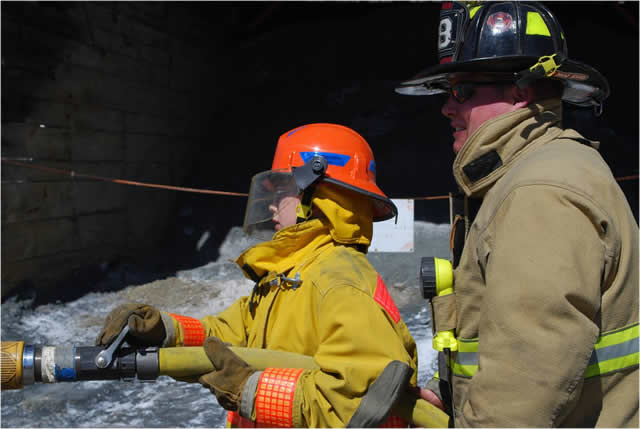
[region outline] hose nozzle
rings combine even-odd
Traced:
[[[23,387],[23,362],[24,342],[20,341],[4,341],[1,343],[0,356],[1,390],[20,389]]]

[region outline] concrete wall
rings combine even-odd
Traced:
[[[392,199],[441,195],[457,189],[450,170],[453,160],[450,121],[441,114],[442,97],[408,97],[394,93],[396,85],[437,60],[435,32],[438,26],[440,3],[430,2],[2,2],[2,157],[32,157],[35,163],[96,175],[246,193],[253,174],[269,168],[278,136],[294,127],[314,122],[333,122],[348,126],[365,136],[376,156],[378,184]],[[136,262],[148,254],[153,266],[147,272],[163,267],[168,272],[201,266],[219,257],[219,247],[231,226],[241,225],[246,199],[126,187],[2,165],[2,296],[26,283],[42,288],[54,285],[54,292],[72,289],[80,294],[112,288],[91,280],[81,285],[65,279],[83,269],[114,261],[104,276],[121,275],[126,286],[133,269],[117,262]],[[603,142],[601,152],[616,177],[638,174],[638,105],[627,101],[638,89],[638,2],[583,3],[580,8],[564,2],[550,2],[549,6],[562,22],[572,58],[594,66],[608,78],[613,90],[601,117],[595,118],[590,109],[565,109],[565,121],[586,137]],[[448,204],[439,200],[416,204],[416,219],[448,223]],[[637,216],[637,180],[621,183]],[[608,39],[607,50],[592,49]],[[625,68],[610,59],[625,58]]]
[[[210,88],[204,101],[203,84],[217,72],[209,61],[212,45],[203,31],[209,24],[187,10],[165,2],[81,2],[59,3],[37,2],[2,2],[2,156],[8,158],[33,158],[32,163],[81,173],[155,183],[181,185],[189,175],[193,159],[206,134],[203,117],[193,105],[205,101],[213,110]],[[2,164],[2,297],[27,283],[42,289],[69,276],[84,266],[105,263],[117,258],[135,260],[152,251],[164,237],[169,219],[175,215],[176,192],[144,189],[61,175]]]

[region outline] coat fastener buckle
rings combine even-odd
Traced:
[[[291,289],[296,290],[302,283],[299,272],[295,274],[295,278],[291,278],[287,277],[282,274],[277,274],[276,278],[275,278],[269,282],[270,286],[279,286],[284,283],[290,285]]]

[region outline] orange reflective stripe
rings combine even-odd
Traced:
[[[253,428],[272,427],[272,425],[264,421],[254,422],[239,415],[237,412],[229,411],[227,414],[226,428]],[[381,428],[406,428],[410,426],[406,420],[399,416],[392,415],[378,427]],[[295,390],[295,382],[293,385],[293,390]],[[292,420],[288,427],[292,426]],[[298,374],[295,378],[297,383]],[[293,400],[293,396],[291,396],[291,403]]]
[[[409,426],[408,422],[401,417],[392,415],[384,422],[379,426],[377,427],[382,428],[405,428],[409,427]]]
[[[199,346],[203,345],[205,338],[206,338],[204,328],[200,320],[185,316],[169,313],[169,315],[175,319],[181,325],[183,333],[183,346]]]
[[[255,428],[260,427],[256,423],[239,415],[239,414],[233,411],[229,411],[227,414],[227,423],[226,427],[231,428]]]
[[[398,323],[401,317],[399,312],[380,275],[378,273],[377,280],[377,285],[375,290],[374,299],[389,315],[395,323]]]
[[[267,368],[262,373],[259,380],[255,398],[256,416],[256,421],[261,424],[272,427],[292,427],[293,423],[293,402],[297,380],[304,369],[280,368]]]

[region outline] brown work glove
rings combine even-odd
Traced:
[[[118,336],[127,323],[129,327],[129,333],[126,338],[127,342],[133,345],[140,346],[161,346],[165,340],[166,332],[162,318],[159,311],[152,306],[144,304],[122,304],[110,312],[105,320],[104,326],[95,341],[95,345],[108,345]]]
[[[232,352],[221,340],[216,337],[210,337],[202,344],[207,355],[217,370],[203,375],[199,378],[199,382],[205,387],[210,389],[217,399],[219,404],[224,408],[230,411],[238,411],[240,407],[241,397],[246,383],[250,376],[258,371],[251,367],[243,360]],[[252,396],[247,403],[250,404],[249,408],[252,408],[253,400]],[[246,411],[250,418],[251,410]],[[255,388],[254,391],[248,394],[255,395]]]

